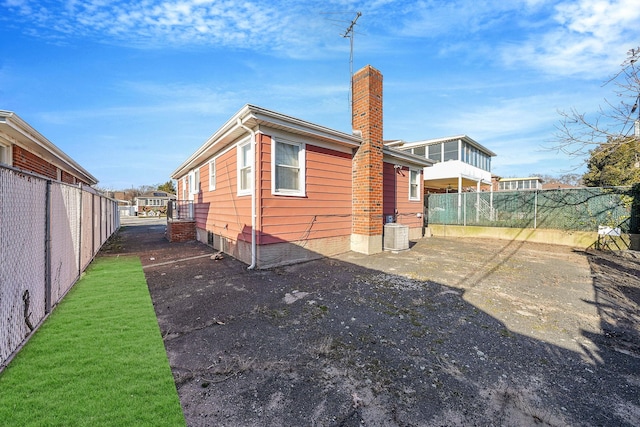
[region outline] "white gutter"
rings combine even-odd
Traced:
[[[248,131],[251,135],[251,143],[252,163],[253,161],[252,170],[251,193],[252,228],[251,237],[252,238],[251,247],[251,265],[247,268],[250,270],[255,269],[257,261],[256,251],[257,247],[256,242],[256,221],[257,217],[256,208],[256,188],[255,184],[257,176],[256,169],[256,161],[255,156],[256,146],[255,139],[256,133],[250,128],[244,125],[239,117],[237,121],[238,126]]]

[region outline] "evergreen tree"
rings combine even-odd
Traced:
[[[634,137],[626,137],[612,140],[597,147],[590,152],[590,157],[587,163],[587,171],[583,176],[583,181],[586,186],[594,187],[611,186],[621,186],[632,185],[640,182],[640,140]]]
[[[170,180],[162,184],[161,184],[157,186],[157,190],[164,191],[168,193],[175,194],[176,190],[174,184],[172,180]]]

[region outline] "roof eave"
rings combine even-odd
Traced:
[[[432,160],[403,151],[387,147],[383,147],[383,153],[384,157],[388,160],[400,160],[406,163],[412,164],[421,168],[426,167],[432,166],[435,162]]]
[[[22,137],[19,142],[26,145],[31,143],[36,145],[60,161],[56,166],[75,176],[90,185],[98,184],[98,180],[85,169],[35,129],[13,112],[4,110],[0,110],[0,126],[6,126]]]
[[[246,131],[239,125],[243,123],[242,118],[246,116],[249,112],[249,105],[245,105],[215,132],[190,156],[177,168],[173,172],[170,177],[173,179],[178,179],[186,174],[196,165],[202,163],[203,159],[209,157],[220,149],[220,146],[231,142],[241,136]]]
[[[352,148],[358,148],[361,144],[361,137],[357,135],[349,134],[280,113],[249,104],[251,111],[251,118],[254,119],[256,124],[275,127],[294,133],[304,135],[342,145]]]
[[[405,143],[403,145],[404,148],[410,148],[416,146],[427,145],[431,145],[439,143],[460,140],[462,140],[472,145],[488,154],[492,157],[498,156],[493,151],[484,146],[465,134],[458,135],[438,138],[411,142]]]
[[[171,179],[178,179],[186,174],[192,169],[202,164],[213,155],[248,132],[245,127],[255,130],[260,126],[278,128],[289,132],[307,136],[354,148],[358,147],[362,143],[359,136],[351,135],[322,126],[253,105],[247,104],[235,114],[211,136],[184,162],[171,174]]]

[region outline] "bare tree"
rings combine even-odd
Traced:
[[[569,155],[579,157],[591,154],[592,150],[606,143],[623,143],[634,136],[634,128],[640,125],[640,109],[638,105],[640,98],[640,78],[639,73],[640,47],[627,51],[627,57],[621,65],[620,70],[605,82],[604,85],[612,85],[618,102],[611,102],[605,99],[605,106],[600,106],[594,117],[587,117],[586,113],[582,113],[572,107],[569,111],[559,111],[561,118],[560,122],[556,127],[557,131],[555,135],[557,145],[553,148]]]

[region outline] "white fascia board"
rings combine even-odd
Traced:
[[[435,162],[432,160],[403,151],[387,147],[383,147],[383,160],[389,163],[395,163],[402,162],[406,164],[423,168],[432,166]]]
[[[418,146],[423,146],[432,145],[440,143],[461,140],[468,143],[482,151],[492,157],[498,156],[498,155],[481,144],[464,134],[453,136],[417,141],[403,144],[403,149],[407,149]]]
[[[208,161],[212,155],[221,150],[227,145],[238,139],[247,131],[241,125],[248,127],[255,130],[261,125],[304,135],[330,142],[355,148],[361,145],[361,137],[348,134],[318,125],[247,103],[240,111],[235,114],[220,128],[195,152],[172,173],[171,178],[178,179],[185,175],[192,169]]]
[[[386,141],[383,141],[384,146],[394,148],[396,148],[404,146],[407,142],[403,140],[390,140]]]
[[[280,113],[260,107],[250,105],[251,113],[251,118],[255,120],[257,124],[283,129],[293,133],[303,134],[315,138],[355,148],[361,146],[361,137],[339,131]]]
[[[177,180],[184,176],[192,169],[207,161],[214,153],[222,149],[228,143],[236,139],[235,135],[239,132],[247,132],[238,124],[238,119],[243,122],[242,118],[248,115],[250,110],[248,103],[244,106],[216,131],[190,156],[172,173],[170,177]]]

